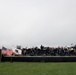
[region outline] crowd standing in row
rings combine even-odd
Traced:
[[[28,48],[27,50],[27,48],[23,48],[22,51],[22,55],[23,55],[26,56],[24,55],[29,56],[44,56],[42,55],[47,56],[72,56],[76,55],[76,45],[72,47],[55,47],[57,48],[51,47],[45,47],[41,45],[40,48],[36,47],[32,48]]]
[[[5,48],[4,46],[2,49],[2,53],[3,55],[14,56],[75,56],[76,54],[76,45],[71,47],[45,47],[41,45],[40,48],[36,47],[30,48],[22,48],[19,46],[16,48],[10,50]]]

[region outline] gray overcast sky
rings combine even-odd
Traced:
[[[6,46],[17,45],[22,45],[23,47],[38,46],[42,44],[42,45],[47,46],[56,46],[61,45],[59,46],[65,45],[63,46],[68,45],[72,44],[70,43],[76,44],[76,0],[0,0],[0,43],[2,47],[2,45]]]

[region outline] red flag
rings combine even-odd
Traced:
[[[2,49],[2,52],[1,52],[3,55],[12,56],[13,52],[12,50],[8,49]]]
[[[2,50],[2,54],[6,54],[6,50]]]
[[[6,51],[6,55],[11,56],[12,56],[13,53],[12,50],[7,49]]]

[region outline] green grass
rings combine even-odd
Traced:
[[[43,63],[35,62],[12,62],[14,63],[6,62],[1,62],[0,65],[0,75],[76,75],[76,62],[57,62],[59,63],[53,62],[46,62],[48,63],[42,62]]]

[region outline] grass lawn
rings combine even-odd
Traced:
[[[76,75],[76,62],[57,62],[59,63],[55,62],[12,62],[14,63],[6,62],[1,62],[0,65],[0,75]]]

